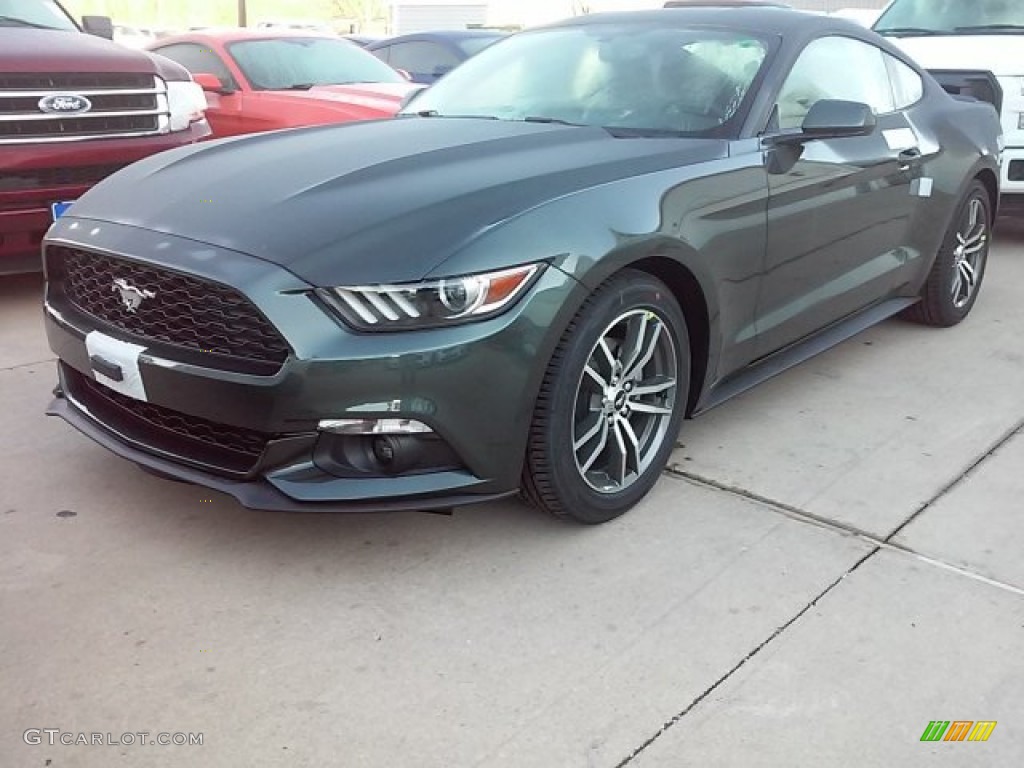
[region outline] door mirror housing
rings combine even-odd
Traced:
[[[235,89],[225,85],[221,79],[215,75],[210,73],[197,73],[193,75],[193,79],[204,91],[216,93],[222,95],[229,95],[234,93]]]
[[[823,99],[812,105],[804,119],[800,131],[780,133],[767,139],[774,146],[801,146],[815,140],[819,140],[867,136],[873,133],[877,125],[877,121],[873,111],[867,104],[849,101]]]
[[[89,34],[110,40],[113,40],[114,33],[112,21],[109,16],[91,15],[82,16],[82,27],[85,32]]]
[[[838,100],[819,100],[810,109],[801,126],[803,135],[808,140],[868,136],[876,129],[877,121],[873,111],[866,103]]]

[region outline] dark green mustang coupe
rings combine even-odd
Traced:
[[[53,225],[45,242],[47,331],[60,361],[58,395],[50,410],[98,442],[155,474],[219,489],[256,509],[341,511],[443,509],[521,492],[544,510],[591,524],[609,520],[637,503],[657,481],[684,420],[897,312],[936,326],[953,326],[970,312],[982,283],[999,189],[1000,124],[992,105],[951,95],[887,41],[851,23],[777,8],[733,4],[586,17],[513,36],[484,52],[414,99],[396,120],[278,132],[176,150],[136,163],[94,188]]]

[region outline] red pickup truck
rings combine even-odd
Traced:
[[[130,163],[166,149],[198,141],[211,133],[203,114],[206,104],[204,94],[185,69],[163,57],[121,47],[105,38],[112,36],[112,25],[107,17],[85,17],[81,28],[56,0],[0,0],[0,274],[40,270],[40,240],[54,218],[92,185]]]

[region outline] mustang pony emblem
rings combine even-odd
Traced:
[[[120,299],[122,304],[129,313],[135,313],[144,300],[155,297],[156,293],[148,290],[137,288],[121,277],[113,281],[112,290],[120,294]]]

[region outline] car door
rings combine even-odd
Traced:
[[[840,35],[815,39],[802,51],[780,89],[768,134],[768,145],[772,133],[797,131],[810,108],[820,99],[836,99],[866,103],[874,110],[879,125],[870,135],[809,141],[799,150],[780,148],[768,150],[769,184],[766,266],[758,308],[759,352],[764,356],[791,344],[830,324],[882,300],[892,292],[899,270],[906,261],[914,202],[911,185],[919,166],[918,138],[904,112],[897,110],[884,51],[869,43]]]
[[[219,78],[225,89],[225,93],[206,92],[207,105],[206,116],[215,138],[237,135],[249,132],[253,129],[247,125],[245,113],[245,96],[240,88],[238,81],[225,62],[215,51],[208,46],[195,43],[177,43],[153,49],[155,53],[168,57],[185,67],[193,75],[203,73],[212,74]]]

